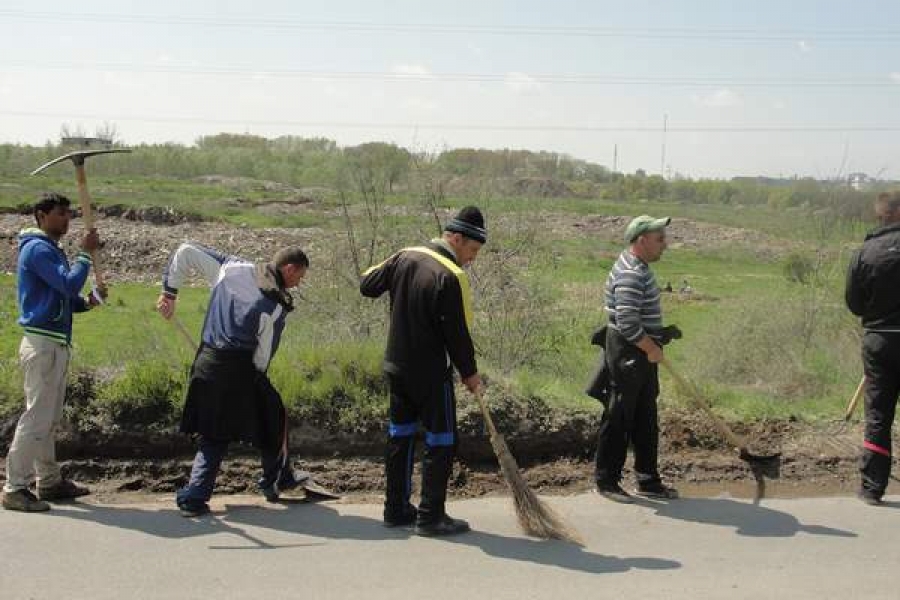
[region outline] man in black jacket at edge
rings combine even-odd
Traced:
[[[456,406],[451,367],[456,367],[465,386],[473,394],[480,393],[481,383],[471,336],[472,318],[471,294],[467,274],[462,268],[474,261],[486,238],[483,216],[478,208],[470,206],[462,209],[444,228],[443,235],[422,246],[405,248],[363,274],[359,288],[364,296],[376,298],[389,291],[390,299],[390,322],[384,365],[390,388],[389,428],[385,461],[386,491],[384,522],[388,527],[416,525],[416,534],[428,536],[457,534],[470,530],[467,522],[447,516],[445,509],[446,491],[457,443]],[[425,444],[420,505],[417,509],[410,501],[415,438],[420,422],[425,430]]]
[[[863,327],[862,356],[866,381],[865,392],[865,434],[860,465],[861,485],[858,495],[865,502],[872,505],[880,505],[888,483],[891,466],[891,430],[900,391],[900,191],[880,193],[875,203],[875,210],[880,226],[868,234],[861,249],[850,262],[846,285],[846,303],[851,312],[861,318]]]

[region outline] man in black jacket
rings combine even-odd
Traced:
[[[866,236],[862,249],[852,258],[848,272],[846,288],[846,301],[850,310],[862,319],[863,331],[862,356],[866,380],[865,403],[866,428],[860,468],[861,476],[860,498],[868,504],[879,505],[886,489],[891,470],[891,430],[900,391],[900,284],[900,191],[879,194],[875,204],[875,210],[880,226]]]
[[[472,318],[471,296],[468,279],[463,267],[473,262],[486,239],[483,216],[477,207],[465,207],[446,225],[442,236],[422,246],[403,249],[382,263],[367,270],[362,276],[360,290],[367,297],[376,298],[388,292],[390,296],[390,324],[384,364],[390,387],[389,434],[386,453],[386,493],[384,521],[387,526],[415,525],[418,535],[446,535],[465,532],[470,528],[465,521],[449,517],[445,511],[446,491],[457,443],[456,406],[451,367],[456,366],[465,387],[474,394],[479,393],[481,386],[471,334]],[[425,430],[425,447],[423,463],[421,501],[418,509],[410,503],[415,437],[420,422]]]

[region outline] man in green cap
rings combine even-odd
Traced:
[[[634,502],[632,496],[622,489],[620,483],[628,446],[633,445],[637,485],[636,494],[657,499],[677,498],[677,490],[663,484],[658,471],[658,440],[659,434],[657,404],[659,389],[657,364],[663,360],[663,344],[667,337],[663,325],[659,288],[649,265],[660,259],[667,246],[665,230],[671,218],[654,218],[644,215],[633,219],[626,228],[625,239],[628,246],[620,255],[609,273],[605,286],[605,306],[608,317],[606,340],[606,360],[611,382],[611,394],[600,423],[595,471],[598,492],[607,499],[622,503]]]

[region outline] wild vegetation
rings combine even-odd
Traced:
[[[674,216],[669,253],[654,268],[661,285],[671,283],[674,291],[663,298],[666,321],[680,325],[686,337],[668,348],[672,362],[732,418],[833,418],[859,380],[858,331],[842,302],[843,271],[851,249],[865,231],[872,195],[835,183],[801,180],[672,181],[640,173],[626,175],[563,155],[519,151],[454,150],[430,155],[379,143],[341,149],[329,139],[274,138],[223,134],[200,139],[195,146],[139,146],[132,154],[88,163],[90,185],[101,209],[163,207],[178,215],[235,224],[235,239],[248,227],[308,229],[312,269],[271,374],[294,415],[353,430],[382,420],[387,404],[379,366],[386,320],[386,304],[362,299],[356,289],[357,273],[401,247],[433,237],[452,210],[469,203],[479,204],[487,215],[490,240],[472,271],[477,305],[476,343],[496,401],[538,402],[564,410],[597,410],[582,390],[597,355],[588,342],[592,330],[603,322],[602,283],[620,248],[625,217],[643,213]],[[124,282],[113,287],[110,305],[78,319],[71,381],[73,419],[113,428],[138,423],[149,428],[168,428],[176,421],[192,351],[171,327],[153,314],[156,287]],[[36,178],[22,175],[63,151],[59,147],[0,146],[0,207],[9,212],[21,211],[44,188],[74,192],[70,169],[63,165]],[[6,275],[0,289],[0,412],[11,414],[21,407],[21,382],[16,363],[17,339],[14,277]],[[191,331],[198,332],[206,304],[206,290],[192,287],[181,298],[179,312]],[[679,397],[664,378],[663,403],[679,404]],[[152,226],[160,244],[172,249],[177,242]],[[271,229],[272,247],[277,247],[279,229]],[[10,244],[15,231],[3,231]]]

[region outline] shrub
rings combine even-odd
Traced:
[[[97,398],[90,411],[95,417],[109,425],[128,427],[166,428],[175,422],[179,408],[183,400],[187,373],[180,370],[174,370],[170,364],[162,361],[130,362],[122,375],[100,386],[97,392]]]

